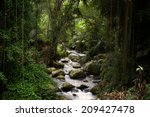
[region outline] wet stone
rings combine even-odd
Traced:
[[[87,88],[89,87],[83,84],[81,85],[78,87],[76,87],[82,91]]]
[[[79,69],[74,69],[76,70],[72,70],[69,75],[71,75],[69,76],[73,79],[79,79],[87,77],[86,76],[86,75],[83,70]]]
[[[64,63],[68,63],[69,61],[69,59],[67,58],[62,58],[60,61]]]
[[[56,77],[57,79],[65,81],[63,80],[65,80],[65,76],[64,75],[60,75]]]
[[[73,68],[81,68],[81,65],[77,62],[73,62],[72,65]]]
[[[63,75],[64,77],[65,74],[63,70],[59,69],[57,70],[52,72],[52,77],[56,77],[60,75]]]
[[[73,96],[77,96],[77,94],[72,94]]]
[[[71,84],[66,82],[66,83],[63,84],[61,90],[65,92],[71,91],[75,86],[74,86]]]
[[[57,69],[53,67],[49,67],[51,68],[47,68],[47,73],[50,74]]]

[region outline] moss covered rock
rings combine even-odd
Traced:
[[[58,61],[57,61],[53,63],[53,67],[58,68],[59,68],[59,69],[64,67],[64,64]]]
[[[50,74],[57,69],[53,67],[49,67],[51,68],[47,68],[47,73]]]
[[[83,90],[87,88],[88,88],[88,86],[83,84],[78,87],[77,88],[81,90]]]
[[[65,74],[63,70],[61,69],[59,69],[52,72],[52,77],[58,77],[56,76],[63,75],[64,77]]]
[[[62,80],[65,80],[65,76],[64,75],[60,75],[55,78]]]
[[[79,69],[74,69],[73,71],[72,69],[69,75],[70,75],[70,78],[75,79],[85,78],[86,76],[85,72],[83,70]]]
[[[84,68],[87,73],[90,74],[95,75],[99,75],[100,74],[100,70],[101,66],[99,62],[97,61],[92,61],[94,60],[91,61],[86,63]]]
[[[63,84],[61,90],[65,92],[71,91],[75,86],[74,86],[71,84],[66,82],[66,83]]]

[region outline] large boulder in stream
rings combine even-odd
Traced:
[[[90,74],[95,75],[99,75],[100,74],[100,70],[101,66],[99,62],[97,61],[92,60],[92,61],[86,63],[84,68],[87,73]]]
[[[85,72],[83,70],[79,69],[75,69],[71,70],[71,71],[69,75],[70,75],[70,78],[75,79],[85,78],[86,76]]]
[[[66,82],[62,85],[61,89],[62,91],[67,92],[72,90],[75,86],[74,86],[71,84]]]
[[[52,77],[58,77],[56,76],[63,75],[64,77],[65,74],[63,70],[61,69],[59,69],[52,72]]]

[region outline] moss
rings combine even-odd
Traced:
[[[94,86],[90,91],[95,95],[99,95],[100,93],[99,86],[101,85],[97,84],[99,85]]]

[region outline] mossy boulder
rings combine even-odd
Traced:
[[[74,86],[71,84],[66,82],[62,85],[61,89],[62,91],[67,92],[72,90],[75,86]]]
[[[99,75],[100,74],[100,70],[101,66],[99,62],[97,61],[92,60],[92,61],[86,63],[84,68],[87,73],[90,74],[95,75]]]
[[[58,61],[54,62],[53,63],[53,67],[58,68],[59,68],[59,69],[64,67],[64,64]]]
[[[88,88],[88,86],[83,84],[78,87],[77,88],[81,90],[83,90],[87,88]]]
[[[65,76],[63,75],[58,75],[56,78],[60,80],[65,80]]]
[[[47,73],[50,74],[57,69],[53,67],[49,67],[51,68],[47,68]]]
[[[75,69],[71,70],[71,71],[69,75],[70,75],[70,78],[75,79],[79,79],[87,77],[86,76],[85,72],[83,70],[79,69]]]
[[[58,77],[56,76],[63,75],[64,77],[65,74],[63,70],[61,69],[59,69],[52,72],[52,77]]]

